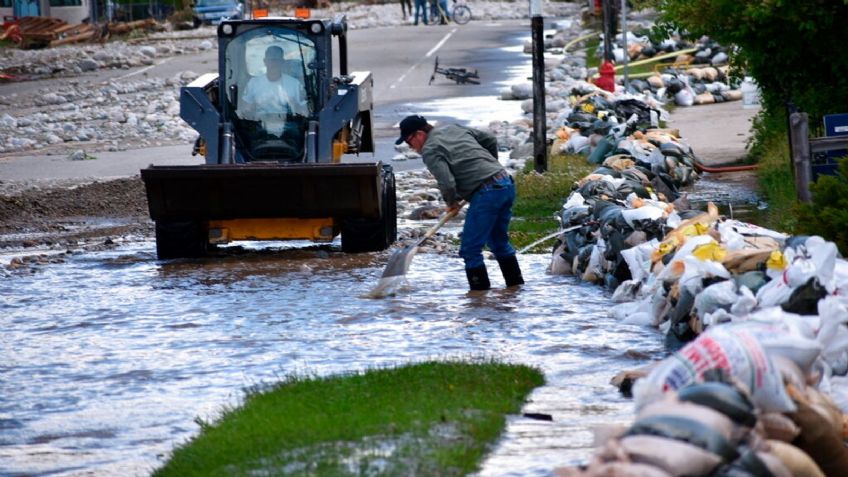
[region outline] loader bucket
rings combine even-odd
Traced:
[[[153,220],[213,220],[251,218],[308,218],[331,217],[338,219],[357,218],[379,218],[381,214],[381,163],[351,164],[314,164],[248,164],[181,166],[151,166],[140,172],[146,187],[150,215]]]

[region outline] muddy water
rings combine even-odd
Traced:
[[[199,431],[194,417],[211,418],[225,405],[237,405],[245,387],[270,382],[295,371],[325,374],[431,358],[488,356],[541,366],[549,383],[535,392],[524,411],[553,414],[553,423],[512,417],[505,437],[484,465],[481,475],[549,475],[553,466],[583,461],[590,453],[593,426],[630,420],[632,406],[607,383],[616,372],[662,355],[661,338],[653,330],[615,323],[604,313],[612,303],[600,289],[569,278],[545,275],[547,256],[526,255],[519,258],[529,284],[517,291],[494,290],[481,296],[468,296],[460,258],[419,253],[410,268],[408,283],[397,296],[379,300],[357,298],[376,284],[388,255],[345,256],[330,249],[253,253],[201,261],[155,261],[152,242],[127,244],[113,251],[73,256],[66,262],[45,267],[33,275],[7,277],[0,285],[0,356],[0,475],[38,474],[63,475],[146,475],[162,462],[169,449]],[[495,264],[489,263],[494,285],[503,286]]]
[[[725,216],[750,223],[759,224],[763,222],[764,217],[768,212],[768,205],[757,192],[757,180],[755,171],[742,171],[738,172],[716,173],[704,173],[698,181],[686,191],[693,207],[699,210],[706,210],[706,204],[711,201],[717,205],[721,214]]]

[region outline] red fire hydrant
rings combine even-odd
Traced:
[[[601,65],[599,69],[599,73],[600,77],[594,81],[594,84],[600,88],[610,92],[615,92],[615,70],[613,64],[609,60],[605,60]]]

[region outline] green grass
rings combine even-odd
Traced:
[[[573,184],[593,171],[596,166],[589,164],[583,155],[554,155],[549,158],[548,172],[541,174],[533,172],[533,162],[528,162],[523,172],[516,175],[516,201],[513,207],[513,219],[510,225],[510,240],[515,248],[520,249],[545,236],[558,230],[559,225],[554,217],[571,192]],[[550,252],[550,242],[544,242],[531,248],[528,252],[545,253]]]
[[[758,183],[760,192],[764,195],[770,207],[756,219],[757,225],[772,229],[786,232],[793,231],[796,225],[796,216],[792,212],[797,203],[794,181],[791,168],[789,147],[786,137],[776,136],[764,141],[761,146],[757,172]]]
[[[325,377],[292,377],[266,391],[249,393],[241,407],[228,410],[214,423],[201,423],[201,433],[185,445],[177,448],[168,462],[153,474],[159,476],[318,475],[371,475],[376,468],[380,475],[431,475],[436,476],[465,475],[476,470],[483,457],[505,426],[505,414],[518,413],[529,391],[545,382],[539,369],[481,360],[477,362],[428,362],[341,376]]]

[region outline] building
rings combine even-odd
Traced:
[[[40,16],[57,18],[65,21],[70,24],[78,24],[89,18],[91,13],[91,0],[0,0],[0,14],[4,17],[11,17]]]

